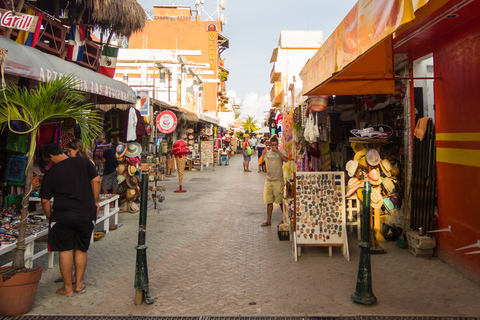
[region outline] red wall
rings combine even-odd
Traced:
[[[478,136],[480,129],[480,18],[476,18],[444,35],[428,44],[433,50],[435,76],[443,79],[435,81],[435,107],[436,133],[473,133],[461,141],[445,141],[437,140],[437,153],[439,148],[458,149],[458,158],[453,158],[453,163],[437,162],[438,182],[438,201],[439,213],[438,220],[439,228],[445,228],[452,225],[452,232],[439,233],[437,251],[440,258],[474,281],[480,284],[480,254],[466,255],[465,252],[480,250],[480,248],[461,251],[456,251],[457,248],[476,243],[480,238],[480,158],[472,160],[474,165],[461,165],[455,163],[465,156],[464,150],[473,150],[480,151],[480,142]],[[472,141],[467,141],[473,137]],[[456,154],[454,149],[452,154]]]

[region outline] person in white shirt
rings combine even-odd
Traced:
[[[225,146],[223,149],[219,150],[219,163],[220,167],[222,165],[224,160],[225,160],[225,165],[229,165],[229,153]]]

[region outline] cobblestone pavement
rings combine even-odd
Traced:
[[[355,290],[358,269],[359,251],[356,233],[349,234],[350,262],[344,258],[339,247],[335,248],[332,257],[328,257],[328,248],[316,247],[303,248],[301,258],[294,262],[291,241],[279,241],[276,228],[282,217],[279,206],[274,207],[272,226],[263,228],[259,225],[266,220],[266,207],[263,203],[262,191],[265,175],[257,172],[257,163],[252,162],[252,172],[243,173],[241,155],[235,155],[228,166],[216,166],[214,172],[211,167],[201,171],[185,172],[183,187],[188,192],[181,194],[172,192],[178,188],[177,176],[157,184],[166,186],[165,200],[161,205],[161,211],[155,210],[149,201],[146,238],[150,294],[157,299],[153,304],[134,306],[134,280],[139,214],[120,213],[119,223],[124,225],[90,246],[86,275],[87,293],[66,297],[54,293],[61,285],[53,281],[59,277],[58,262],[53,269],[48,269],[45,256],[35,262],[45,267],[31,315],[122,315],[165,316],[338,316],[361,315],[451,316],[480,316],[480,287],[454,271],[450,266],[435,258],[418,258],[391,243],[381,244],[388,254],[371,256],[373,289],[378,301],[375,305],[367,306],[353,303],[349,297]]]

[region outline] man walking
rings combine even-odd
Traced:
[[[54,165],[44,175],[39,196],[41,200],[42,207],[50,223],[48,244],[51,251],[59,251],[59,264],[64,286],[55,292],[59,294],[70,296],[75,293],[85,293],[86,285],[83,280],[87,263],[87,254],[99,207],[99,195],[101,186],[100,179],[94,166],[87,157],[67,157],[61,147],[56,144],[47,144],[44,150],[44,157]],[[76,286],[74,291],[72,283],[72,275],[73,265],[75,265]],[[53,210],[49,200],[54,197]]]
[[[288,160],[286,152],[278,148],[278,139],[276,135],[273,135],[270,139],[270,148],[265,148],[262,153],[262,156],[265,162],[267,171],[264,192],[264,203],[267,204],[267,221],[260,226],[265,227],[271,225],[271,220],[273,208],[273,203],[279,204],[282,208],[284,183],[283,174],[283,163]]]

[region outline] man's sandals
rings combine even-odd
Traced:
[[[272,223],[265,222],[260,226],[263,227],[270,226],[271,224]]]

